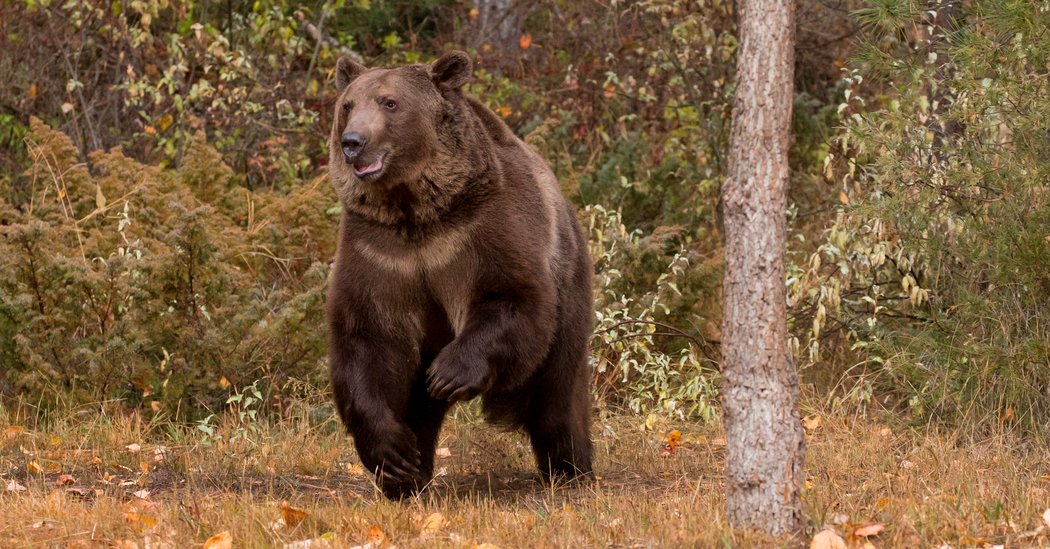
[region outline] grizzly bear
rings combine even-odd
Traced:
[[[583,233],[549,166],[484,105],[461,90],[473,72],[471,58],[456,50],[429,64],[369,69],[349,59],[339,59],[335,78],[339,89],[330,141],[329,173],[343,208],[338,249],[328,287],[329,363],[335,403],[366,468],[373,472],[385,496],[395,499],[418,492],[431,480],[438,432],[451,403],[480,397],[487,421],[527,432],[542,475],[577,477],[591,473],[589,339],[593,331],[592,266]]]

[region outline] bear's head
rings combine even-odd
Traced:
[[[333,183],[345,202],[352,197],[365,203],[364,197],[405,185],[414,185],[447,156],[442,149],[450,141],[447,128],[451,102],[461,99],[461,88],[471,75],[473,63],[465,52],[452,51],[429,65],[412,65],[390,68],[367,68],[345,57],[337,61],[336,82],[340,93],[335,105],[334,120],[330,141],[329,169]]]

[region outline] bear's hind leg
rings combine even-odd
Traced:
[[[520,417],[521,423],[529,435],[540,472],[544,477],[563,477],[574,478],[592,473],[592,445],[590,437],[590,415],[591,409],[589,368],[587,362],[587,331],[577,326],[575,330],[559,330],[545,364],[531,384],[528,409]]]

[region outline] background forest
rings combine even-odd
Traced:
[[[17,0],[0,3],[0,343],[0,393],[12,410],[0,424],[59,418],[83,404],[104,402],[215,437],[224,411],[234,414],[225,442],[291,416],[332,427],[325,366],[324,293],[340,210],[325,169],[337,58],[347,54],[372,66],[430,61],[451,48],[467,49],[477,62],[469,89],[550,161],[588,232],[596,270],[598,326],[592,343],[599,414],[656,430],[679,424],[718,425],[721,258],[719,190],[726,168],[737,40],[733,2],[726,0],[561,1],[227,0]],[[1050,4],[1047,0],[799,0],[788,244],[789,329],[809,412],[888,416],[893,426],[962,429],[976,436],[1006,430],[1026,441],[1044,440],[1050,421]]]
[[[125,2],[12,2],[3,7],[0,106],[0,228],[0,393],[29,399],[110,399],[185,414],[220,405],[233,387],[260,382],[275,404],[301,387],[324,385],[322,300],[340,209],[325,178],[335,59],[345,53],[375,65],[427,62],[446,49],[465,46],[477,56],[478,71],[470,89],[551,161],[590,232],[599,278],[599,325],[594,344],[598,388],[606,404],[642,412],[711,420],[718,381],[720,250],[718,189],[724,169],[736,42],[731,2],[517,2],[496,16],[460,2],[186,2],[162,0]],[[1045,426],[1050,378],[1048,165],[1046,4],[1038,2],[953,2],[936,11],[910,0],[883,0],[857,5],[812,0],[800,6],[790,212],[789,290],[796,359],[807,385],[831,398],[949,421],[974,413]]]

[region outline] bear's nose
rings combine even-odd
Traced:
[[[367,140],[363,135],[358,132],[347,132],[341,135],[342,150],[348,162],[352,161],[360,153],[367,141]]]

